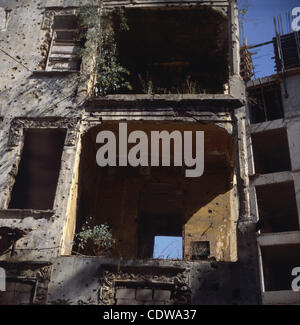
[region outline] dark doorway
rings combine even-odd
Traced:
[[[12,192],[11,200],[9,205],[9,209],[30,209],[45,210],[52,209],[60,170],[62,153],[66,134],[66,130],[62,129],[29,129],[25,131],[25,141],[18,172]]]

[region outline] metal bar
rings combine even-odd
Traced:
[[[255,45],[251,46],[247,46],[248,49],[251,49],[259,47],[270,44],[274,43],[272,42],[274,41],[270,41],[262,43]]]
[[[299,61],[300,64],[300,45],[299,32],[296,32],[295,30],[294,34],[296,43],[296,47]]]
[[[261,94],[263,102],[263,106],[265,117],[265,121],[268,121],[268,119],[266,105],[264,93],[264,87],[262,86],[261,79],[259,79],[261,87],[260,86],[261,92]]]
[[[275,31],[277,42],[278,52],[281,63],[282,77],[285,94],[285,98],[288,98],[289,96],[288,94],[286,80],[285,65],[282,48],[281,41],[281,37],[279,33],[278,32],[277,27],[276,18],[274,18],[274,23]]]

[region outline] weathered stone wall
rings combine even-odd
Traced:
[[[56,258],[63,254],[70,255],[72,251],[74,231],[79,218],[78,205],[78,186],[83,183],[80,172],[80,154],[86,150],[84,136],[91,127],[101,125],[103,121],[144,121],[175,124],[179,122],[188,122],[208,131],[217,131],[210,139],[212,156],[221,154],[226,169],[211,167],[209,176],[195,184],[186,185],[186,199],[187,203],[185,232],[187,257],[190,239],[204,237],[213,243],[212,256],[219,261],[238,261],[233,263],[205,262],[131,261],[122,263],[127,267],[138,268],[136,280],[143,276],[143,264],[155,269],[154,273],[165,283],[164,277],[170,278],[181,290],[178,297],[188,297],[183,301],[197,304],[222,303],[259,303],[253,224],[249,218],[247,187],[246,158],[243,107],[240,114],[234,114],[233,110],[244,105],[244,89],[239,75],[238,22],[234,2],[214,1],[213,5],[218,12],[229,17],[229,36],[230,74],[227,94],[179,95],[111,96],[85,103],[85,86],[80,84],[78,73],[46,73],[43,69],[49,46],[49,25],[54,12],[63,9],[67,13],[74,13],[75,1],[14,0],[0,2],[0,91],[0,115],[0,229],[19,232],[20,237],[0,257],[1,261],[13,262],[11,276],[15,278],[21,276],[36,278],[40,276],[35,272],[23,271],[20,262],[54,262],[48,297],[48,304],[64,298],[75,303],[79,301],[100,303],[99,284],[106,269],[121,281],[128,278],[126,271],[112,271],[102,264],[116,266],[121,262],[117,259],[66,257]],[[26,128],[62,128],[67,130],[66,140],[61,161],[61,168],[53,208],[48,211],[8,209],[12,190],[20,163]],[[90,190],[98,190],[103,202],[100,219],[111,215],[113,220],[119,222],[118,217],[126,219],[128,213],[134,222],[120,223],[120,229],[115,231],[118,239],[125,241],[131,236],[133,245],[125,255],[136,257],[137,246],[135,218],[136,217],[139,176],[130,185],[130,194],[135,198],[127,205],[116,204],[115,199],[105,186],[111,186],[111,181],[102,183],[96,176]],[[198,198],[200,187],[205,187],[205,182],[210,183],[204,207],[199,205]],[[85,163],[95,171],[95,157],[91,156]],[[135,2],[137,6],[149,7],[150,3]],[[213,183],[218,184],[218,195],[214,194]],[[90,213],[94,214],[98,207],[96,202]],[[211,5],[211,2],[199,1],[200,5]],[[48,273],[43,278],[44,285],[49,279]],[[119,189],[128,191],[128,187],[119,185]],[[96,140],[92,137],[88,140],[94,145]],[[174,6],[187,5],[176,2]],[[210,194],[215,198],[209,199]],[[111,1],[108,6],[114,5]]]
[[[83,302],[87,304],[116,304],[118,299],[123,299],[117,287],[127,288],[127,304],[131,303],[128,300],[133,300],[135,304],[151,304],[155,298],[153,294],[151,303],[149,296],[149,288],[154,288],[153,290],[164,290],[156,284],[162,284],[169,285],[169,289],[164,289],[171,292],[171,299],[155,300],[159,304],[193,304],[197,305],[222,304],[259,304],[259,297],[256,284],[253,279],[242,275],[239,263],[194,262],[151,260],[125,260],[117,261],[113,259],[108,259],[93,257],[61,257],[55,261],[53,267],[52,280],[49,286],[48,297],[48,303],[57,304],[61,303],[72,304],[79,304]],[[145,288],[145,282],[151,283]],[[136,286],[134,291],[132,285]],[[139,298],[143,293],[143,298]]]
[[[46,259],[59,254],[66,220],[66,210],[70,196],[70,188],[74,180],[74,162],[76,154],[76,136],[77,117],[81,114],[78,106],[75,102],[78,82],[78,75],[74,74],[66,75],[39,75],[34,72],[40,69],[39,65],[42,59],[41,47],[44,41],[48,37],[49,31],[42,29],[44,17],[46,1],[1,1],[0,6],[9,12],[6,28],[0,31],[0,40],[1,44],[0,59],[1,114],[3,119],[1,123],[1,136],[2,140],[0,144],[1,159],[0,182],[0,225],[24,230],[27,234],[16,243],[14,256],[10,256],[10,252],[0,258],[28,259]],[[53,208],[53,212],[43,213],[36,211],[27,211],[24,215],[23,211],[6,211],[10,198],[11,191],[18,168],[23,141],[23,129],[28,127],[55,128],[59,127],[68,129],[69,138],[63,152],[60,176]]]
[[[47,298],[48,286],[50,281],[52,266],[49,262],[36,263],[26,262],[22,263],[0,262],[1,267],[5,269],[6,283],[6,291],[0,293],[0,305],[9,305],[30,304],[43,305],[47,303]]]
[[[295,117],[300,114],[300,102],[299,95],[298,91],[300,86],[300,82],[299,73],[298,73],[294,75],[289,75],[287,76],[286,85],[288,94],[288,98],[283,97],[284,112],[286,118]],[[283,84],[282,87],[283,89]]]

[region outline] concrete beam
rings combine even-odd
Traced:
[[[254,186],[259,186],[286,182],[293,181],[293,175],[291,172],[287,171],[283,172],[281,172],[266,174],[255,176],[250,179],[251,185]]]
[[[296,292],[287,290],[284,290],[280,291],[271,291],[262,293],[262,303],[266,305],[299,305],[300,303],[300,292]]]
[[[300,242],[300,234],[299,230],[294,232],[290,232],[274,233],[262,234],[258,236],[257,240],[259,245],[262,246],[271,246],[280,245],[295,244],[299,244]]]
[[[277,119],[279,120],[268,121],[261,123],[252,124],[248,126],[248,129],[249,133],[253,134],[256,133],[264,132],[276,129],[283,128],[287,126],[287,124],[284,119]]]

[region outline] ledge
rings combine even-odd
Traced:
[[[0,266],[5,268],[6,269],[13,269],[18,267],[24,269],[32,267],[34,268],[38,268],[46,266],[50,266],[54,263],[50,261],[10,261],[2,260],[4,261],[0,261]]]
[[[124,272],[150,272],[156,270],[156,272],[159,272],[165,274],[171,274],[175,275],[183,272],[187,269],[185,268],[180,266],[172,263],[166,264],[169,262],[167,261],[166,260],[164,264],[160,263],[148,263],[144,265],[144,264],[139,263],[139,261],[134,262],[130,261],[126,262],[120,261],[122,262],[118,265],[114,264],[102,264],[102,269],[107,270],[114,272],[118,272],[120,270]]]
[[[132,108],[147,109],[170,107],[175,107],[183,110],[186,107],[195,109],[199,107],[222,108],[235,109],[245,105],[245,100],[241,98],[236,98],[230,95],[218,94],[201,94],[197,95],[191,94],[169,94],[163,95],[157,94],[153,95],[141,94],[135,95],[109,95],[101,97],[91,97],[85,104],[86,110],[93,111],[115,108]]]
[[[296,244],[300,244],[300,232],[298,231],[293,231],[291,232],[271,233],[266,233],[259,235],[258,234],[257,240],[260,246],[270,246],[281,245]]]
[[[208,6],[214,9],[219,10],[224,14],[228,15],[228,11],[227,8],[230,4],[228,0],[215,0],[211,1],[207,0],[132,0],[134,1],[126,0],[104,0],[103,2],[104,8],[108,9],[118,7],[133,8],[140,7],[144,8],[145,7],[158,7],[156,8],[165,7],[181,7],[204,6]]]
[[[132,288],[136,288],[146,286],[144,285],[149,285],[149,281],[135,280],[114,280],[115,286],[124,286],[127,288],[131,287]],[[166,280],[165,282],[152,280],[150,283],[152,288],[156,288],[155,287],[159,289],[162,286],[166,287],[165,288],[170,290],[174,288],[174,283],[175,282]],[[184,271],[179,271],[179,273],[182,272]]]
[[[293,176],[293,171],[282,171],[284,172],[279,172],[264,174],[259,174],[249,175],[250,183],[251,186],[257,186],[270,185],[284,183],[293,181],[294,177]]]
[[[280,291],[273,291],[263,292],[262,295],[262,303],[266,305],[286,305],[299,304],[300,302],[300,292],[295,292],[291,290],[284,290]]]
[[[275,120],[262,122],[258,123],[254,123],[248,124],[247,129],[248,127],[248,132],[252,134],[266,132],[271,130],[275,130],[280,129],[286,127],[286,124],[284,119],[277,119]]]
[[[52,71],[36,70],[31,73],[35,76],[61,76],[73,74],[78,74],[81,72],[76,70],[60,71],[56,71],[54,70]]]
[[[41,210],[23,209],[1,209],[0,212],[0,219],[22,219],[27,217],[31,217],[35,219],[44,218],[48,218],[52,217],[55,213],[55,211],[51,210]]]
[[[229,5],[229,0],[215,0],[211,1],[207,0],[132,0],[134,1],[126,0],[104,0],[103,2],[105,6],[110,6],[114,7],[119,6],[131,6],[145,5],[169,6],[173,4],[190,5],[194,4],[210,6],[224,6]],[[83,5],[88,4],[96,7],[100,6],[96,0],[90,1],[84,0],[78,1],[80,0],[47,0],[46,4],[41,7],[48,10],[71,9],[76,9]]]
[[[160,269],[166,271],[176,271],[181,272],[192,267],[199,268],[200,267],[206,268],[227,267],[231,268],[238,264],[235,262],[222,262],[212,261],[204,260],[206,261],[194,260],[179,260],[157,259],[145,258],[147,259],[139,258],[133,259],[127,258],[123,258],[99,256],[92,256],[70,255],[61,255],[53,260],[61,265],[65,259],[69,265],[75,265],[76,261],[81,262],[87,265],[90,264],[101,265],[101,268],[110,270],[121,269],[147,270],[156,269]]]

